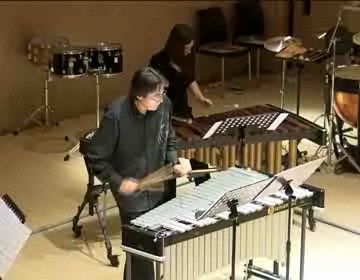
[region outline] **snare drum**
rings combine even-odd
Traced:
[[[110,43],[99,43],[98,45],[88,48],[87,51],[88,66],[89,66],[88,70],[90,74],[109,75],[116,74],[122,72],[122,48],[120,44]]]
[[[86,74],[87,70],[87,63],[85,50],[79,48],[73,47],[68,47],[64,48],[60,48],[54,51],[52,62],[50,68],[51,73],[68,78],[78,77]]]

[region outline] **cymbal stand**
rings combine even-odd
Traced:
[[[318,120],[323,119],[321,126],[325,129],[328,137],[329,126],[331,110],[333,107],[333,102],[331,99],[331,90],[332,86],[330,83],[332,74],[330,73],[332,68],[333,54],[332,56],[326,60],[324,77],[323,94],[324,110],[322,114],[315,118],[313,122],[317,123]],[[324,151],[328,157],[335,153],[335,156],[338,157],[338,152],[336,148],[335,142],[336,141],[332,141],[332,145],[333,151],[330,151],[330,154],[328,154],[328,143],[325,143],[317,148],[312,157],[314,159],[324,156],[320,153]],[[337,122],[336,122],[333,117],[332,122],[332,139],[334,140],[337,133],[335,127]],[[336,114],[332,116],[336,118]],[[330,141],[326,138],[326,142]]]
[[[98,74],[95,74],[96,80],[96,128],[99,128],[100,120],[100,78]]]
[[[96,128],[99,128],[100,118],[100,75],[97,73],[94,74],[94,75],[96,79]],[[80,142],[78,141],[75,146],[72,147],[67,153],[64,158],[64,161],[68,161],[70,158],[71,154],[79,150],[80,146]]]
[[[332,49],[332,59],[330,64],[331,66],[331,81],[330,100],[330,104],[328,122],[328,138],[327,159],[327,163],[328,167],[332,168],[333,166],[331,157],[333,152],[334,136],[335,138],[334,132],[333,134],[334,113],[334,109],[335,87],[335,78],[336,56],[336,33],[342,19],[342,11],[340,10],[338,15],[338,19],[335,27],[332,34],[327,51],[330,52]]]
[[[36,123],[37,125],[46,127],[50,126],[50,117],[49,119],[50,112],[52,113],[55,111],[49,103],[48,88],[48,84],[50,80],[51,82],[51,76],[50,69],[47,69],[46,74],[46,76],[44,80],[43,101],[44,103],[35,109],[23,122],[22,126],[14,131],[13,134],[16,135],[22,130],[32,121]],[[37,119],[37,116],[42,112],[44,113],[43,117],[43,121]]]

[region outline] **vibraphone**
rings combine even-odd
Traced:
[[[228,266],[231,260],[232,221],[229,220],[229,211],[222,212],[213,217],[207,217],[201,220],[195,220],[194,213],[199,209],[205,208],[225,192],[238,187],[244,187],[257,182],[263,182],[268,179],[268,175],[247,169],[233,167],[215,174],[212,178],[196,187],[192,186],[182,192],[178,193],[177,197],[162,205],[131,221],[131,225],[124,226],[123,231],[122,246],[128,257],[132,254],[139,255],[156,262],[156,279],[160,279],[162,274],[164,280],[194,280],[204,275]],[[236,247],[236,262],[257,257],[266,257],[273,260],[283,261],[285,257],[285,246],[287,227],[287,197],[282,190],[275,194],[257,199],[253,202],[238,206],[237,209],[240,214],[238,218],[239,223],[236,234],[239,242]],[[294,187],[294,195],[296,199],[292,201],[292,207],[303,207],[302,219],[301,260],[300,266],[303,268],[306,217],[305,210],[312,206],[324,207],[324,191],[312,186]]]
[[[188,158],[194,158],[200,161],[206,162],[218,167],[227,168],[237,164],[259,170],[271,173],[276,173],[282,170],[282,143],[288,146],[288,167],[292,167],[296,165],[298,156],[297,146],[299,141],[304,138],[312,141],[320,145],[324,145],[326,140],[326,131],[321,127],[301,117],[272,105],[266,104],[214,114],[207,116],[195,118],[190,125],[178,122],[174,122],[174,126],[178,137],[180,156]],[[276,130],[267,130],[257,134],[246,135],[244,142],[243,148],[239,150],[239,143],[229,139],[225,139],[221,141],[204,141],[202,138],[205,134],[215,122],[228,118],[269,113],[275,113],[273,112],[288,113],[287,117],[279,126]]]

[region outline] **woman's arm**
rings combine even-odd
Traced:
[[[206,105],[210,106],[214,104],[213,103],[211,99],[205,97],[202,92],[196,80],[195,80],[191,82],[188,87],[189,92],[198,100]]]

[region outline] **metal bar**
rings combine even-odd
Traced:
[[[303,280],[304,278],[304,273],[305,255],[305,247],[306,229],[306,209],[304,208],[302,208],[301,230],[301,234],[300,253],[300,273],[299,280]]]

